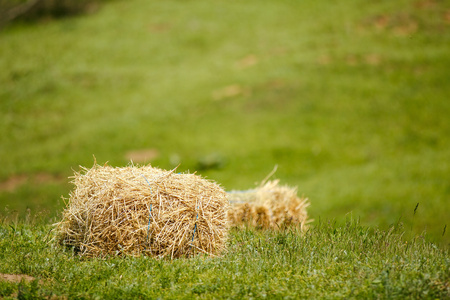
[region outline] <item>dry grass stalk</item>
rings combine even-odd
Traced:
[[[63,244],[73,246],[82,256],[130,255],[136,256],[143,254],[148,256],[177,258],[183,256],[190,256],[199,252],[216,256],[225,250],[228,230],[227,215],[229,204],[225,192],[218,184],[204,179],[194,174],[178,174],[149,166],[117,168],[95,165],[91,169],[83,168],[72,177],[75,188],[71,193],[61,222],[56,224],[57,239]]]
[[[244,191],[233,191],[228,193],[228,197],[231,205],[228,214],[228,218],[231,226],[250,226],[267,229],[270,228],[275,229],[284,228],[288,226],[295,225],[300,227],[302,231],[306,230],[309,222],[306,209],[309,205],[308,198],[299,198],[297,195],[297,189],[287,186],[279,186],[279,180],[264,182],[256,189]]]

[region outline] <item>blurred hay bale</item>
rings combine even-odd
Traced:
[[[276,229],[283,228],[294,225],[300,227],[302,231],[306,230],[309,222],[306,209],[309,205],[308,198],[299,198],[297,195],[297,188],[279,185],[279,179],[273,181],[263,182],[258,188],[244,191],[234,191],[228,192],[228,197],[231,205],[227,215],[231,226],[250,226],[267,229],[269,228]]]
[[[206,180],[194,174],[178,174],[149,166],[117,168],[95,165],[90,169],[82,168],[81,172],[76,172],[73,178],[75,188],[71,193],[61,221],[56,224],[57,239],[63,244],[75,247],[80,255],[102,257],[108,255],[142,255],[176,258],[183,256],[191,256],[195,253],[204,253],[215,256],[225,250],[228,229],[227,218],[228,202],[225,191],[216,183]]]

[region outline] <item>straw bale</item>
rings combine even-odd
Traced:
[[[230,208],[228,212],[228,218],[231,226],[251,226],[266,229],[270,228],[275,229],[283,228],[294,225],[300,227],[302,231],[307,230],[307,224],[312,221],[308,217],[306,209],[309,205],[308,198],[298,198],[296,187],[283,186],[279,184],[279,180],[264,182],[255,189],[243,191],[232,191],[227,193],[230,203]]]
[[[211,255],[218,255],[225,249],[228,230],[227,213],[229,205],[225,191],[217,184],[194,174],[181,174],[156,168],[150,166],[115,168],[106,165],[102,166],[95,164],[91,169],[83,168],[73,176],[74,189],[70,194],[62,219],[56,226],[56,238],[62,243],[73,247],[83,256],[94,257],[103,257],[109,255],[143,255],[176,258],[183,256],[191,256],[196,253],[205,253]]]

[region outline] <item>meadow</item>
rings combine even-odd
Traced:
[[[28,274],[5,281],[0,273],[0,297],[26,299],[265,299],[448,299],[450,295],[450,262],[449,253],[426,241],[422,235],[408,241],[403,238],[404,228],[396,225],[385,231],[363,226],[354,220],[348,219],[344,225],[338,226],[331,222],[318,222],[313,229],[304,234],[294,229],[264,232],[251,229],[232,230],[227,254],[219,258],[201,256],[171,260],[142,257],[114,257],[106,259],[83,259],[71,251],[49,242],[49,227],[29,221],[9,226],[0,225],[0,271],[9,274]]]
[[[0,31],[0,204],[2,244],[0,274],[28,274],[38,279],[28,283],[0,282],[0,296],[18,295],[46,297],[50,295],[78,298],[111,297],[204,297],[209,298],[264,297],[352,297],[388,298],[449,297],[450,189],[450,86],[450,8],[445,1],[432,0],[366,1],[361,0],[325,1],[252,1],[169,1],[117,0],[103,2],[96,12],[70,17],[11,23]],[[96,162],[125,167],[131,160],[181,172],[190,171],[219,183],[227,190],[250,190],[277,166],[275,177],[310,199],[309,215],[315,220],[304,237],[294,229],[284,232],[232,231],[229,252],[222,259],[200,258],[170,262],[139,258],[84,261],[66,250],[48,244],[47,233],[59,217],[71,187],[70,178],[80,165],[90,167]],[[168,271],[156,275],[157,267]]]

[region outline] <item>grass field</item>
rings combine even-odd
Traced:
[[[450,129],[450,85],[450,6],[445,1],[431,0],[365,1],[361,0],[325,1],[222,1],[117,1],[107,1],[96,13],[69,18],[12,24],[0,32],[0,213],[5,219],[1,228],[6,236],[11,224],[28,232],[20,247],[36,241],[35,247],[44,247],[42,235],[59,216],[71,186],[68,179],[79,166],[92,166],[95,156],[98,162],[119,166],[127,165],[132,158],[163,168],[196,171],[201,175],[218,182],[227,190],[250,189],[277,165],[276,177],[286,184],[298,186],[299,194],[310,198],[309,214],[313,219],[311,237],[299,237],[292,233],[233,232],[230,253],[223,259],[168,262],[149,262],[173,270],[168,276],[194,276],[196,284],[206,281],[206,291],[195,293],[195,286],[179,285],[169,278],[160,296],[179,297],[172,289],[185,288],[200,297],[225,297],[223,292],[215,292],[213,286],[233,286],[226,274],[236,262],[243,265],[235,273],[236,287],[230,295],[263,297],[263,288],[267,296],[355,297],[424,296],[448,296],[448,252],[432,248],[448,249],[450,242]],[[109,296],[101,285],[113,284],[129,298],[137,287],[139,295],[156,296],[151,289],[133,285],[133,275],[147,260],[82,261],[61,250],[52,248],[45,255],[31,254],[39,265],[46,258],[57,261],[46,269],[22,266],[10,250],[4,250],[0,273],[21,272],[40,278],[59,295],[82,296],[90,295]],[[340,230],[348,240],[359,239],[358,230],[368,231],[373,241],[401,222],[404,226],[404,241],[396,237],[388,254],[379,253],[381,245],[368,245],[370,260],[365,264],[375,267],[362,275],[349,269],[357,263],[358,251],[337,243],[333,257],[324,252],[315,263],[316,275],[301,261],[311,249],[326,249],[330,234]],[[276,250],[278,237],[290,242],[284,247],[303,249],[291,259],[285,254],[266,253],[261,257],[246,252],[254,250],[233,247],[247,238],[252,249],[261,242]],[[109,263],[123,266],[126,284],[122,285],[116,275],[109,283]],[[28,209],[39,216],[41,229],[32,228],[23,221]],[[327,269],[326,262],[345,250],[352,257]],[[347,235],[345,221],[348,217],[360,221],[359,229]],[[406,285],[418,282],[420,276],[425,288],[406,292]],[[301,278],[282,281],[295,272],[310,272],[304,282]],[[283,260],[271,275],[268,260]],[[276,283],[286,287],[278,293],[264,288]],[[393,291],[385,280],[390,274],[397,275]],[[411,248],[404,242],[417,240],[417,235],[426,241]],[[318,220],[336,222],[329,231]],[[80,277],[87,269],[90,273],[93,281]],[[216,278],[209,272],[225,267]],[[13,288],[0,282],[2,292]],[[289,259],[300,268],[287,267]],[[321,287],[315,295],[311,285]],[[65,259],[72,262],[63,271]],[[31,293],[33,288],[28,284],[23,287]],[[54,275],[61,271],[74,275]],[[62,283],[76,278],[69,286]],[[393,266],[402,266],[407,274]],[[78,280],[83,288],[75,289]]]
[[[386,231],[365,227],[350,219],[343,227],[330,223],[319,223],[303,237],[296,229],[278,232],[265,232],[250,230],[233,230],[231,234],[228,253],[222,259],[198,256],[192,259],[160,260],[143,257],[134,258],[82,259],[69,250],[49,245],[49,227],[28,222],[7,226],[3,223],[0,227],[0,270],[7,274],[28,274],[29,277],[16,278],[9,281],[0,280],[0,296],[28,299],[44,298],[49,299],[157,299],[190,299],[194,298],[221,299],[279,298],[286,299],[310,298],[327,299],[331,298],[384,299],[448,299],[450,295],[450,260],[448,252],[424,241],[423,237],[405,241],[402,237],[403,228],[395,226]]]

